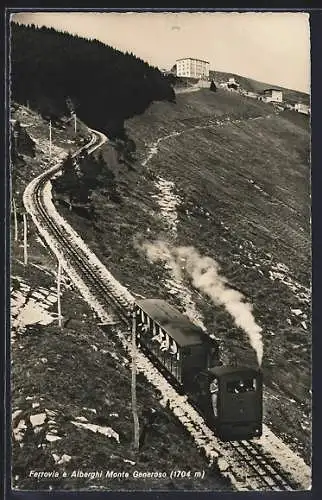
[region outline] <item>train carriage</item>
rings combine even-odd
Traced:
[[[262,434],[262,375],[260,370],[240,366],[236,367],[222,366],[220,358],[220,349],[219,340],[211,338],[206,332],[192,322],[175,308],[162,299],[144,299],[137,302],[135,306],[135,316],[137,344],[147,352],[180,386],[203,415],[208,424],[222,440],[240,440],[258,437]]]
[[[153,356],[167,369],[178,382],[187,387],[192,380],[195,374],[201,370],[215,365],[219,363],[219,342],[210,338],[201,328],[194,324],[185,316],[172,306],[162,299],[144,299],[137,302],[136,307],[138,344],[148,349]]]

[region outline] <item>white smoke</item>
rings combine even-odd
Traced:
[[[244,330],[248,337],[251,345],[256,353],[259,366],[262,364],[263,351],[262,330],[257,324],[252,313],[252,305],[246,302],[242,293],[230,288],[227,284],[227,279],[223,276],[219,274],[220,267],[215,260],[207,256],[201,256],[197,250],[193,247],[171,247],[168,243],[158,240],[153,242],[144,242],[139,245],[145,252],[151,262],[161,261],[165,263],[177,279],[182,279],[185,273],[191,278],[193,286],[207,295],[216,305],[223,305],[233,318],[236,325]]]

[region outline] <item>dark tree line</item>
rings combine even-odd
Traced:
[[[25,128],[21,126],[20,122],[18,120],[11,124],[10,137],[10,159],[12,168],[11,169],[11,180],[13,185],[15,185],[18,178],[22,178],[26,174],[23,168],[26,164],[24,156],[28,156],[32,158],[35,156],[35,144],[27,132]]]
[[[11,85],[12,99],[23,104],[29,103],[29,107],[54,120],[76,108],[77,115],[88,125],[106,132],[111,137],[121,137],[124,133],[124,120],[144,111],[152,101],[168,100],[174,102],[175,96],[170,80],[157,69],[130,53],[123,53],[96,40],[88,40],[49,28],[43,27],[27,26],[11,23]]]
[[[19,120],[16,120],[11,127],[11,133],[10,137],[12,152],[14,159],[18,154],[22,155],[24,154],[28,156],[35,157],[35,144],[29,135],[24,127],[22,127]]]

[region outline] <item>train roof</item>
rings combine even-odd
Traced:
[[[184,315],[171,305],[162,299],[145,299],[137,301],[137,305],[154,321],[176,341],[180,347],[202,344],[207,336],[211,342],[215,343],[202,329],[193,323]]]
[[[230,375],[234,377],[238,376],[242,377],[249,376],[253,377],[257,376],[262,372],[258,369],[254,369],[254,368],[239,366],[235,367],[229,366],[216,366],[218,367],[213,367],[207,370],[219,378],[223,376],[225,377]]]

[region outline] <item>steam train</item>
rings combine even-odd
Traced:
[[[209,426],[222,441],[244,440],[262,436],[262,371],[241,366],[237,367],[223,366],[220,360],[220,345],[219,340],[213,339],[170,304],[160,299],[144,299],[136,302],[133,313],[133,319],[135,326],[137,344],[180,389],[187,395],[189,400],[200,412]]]

